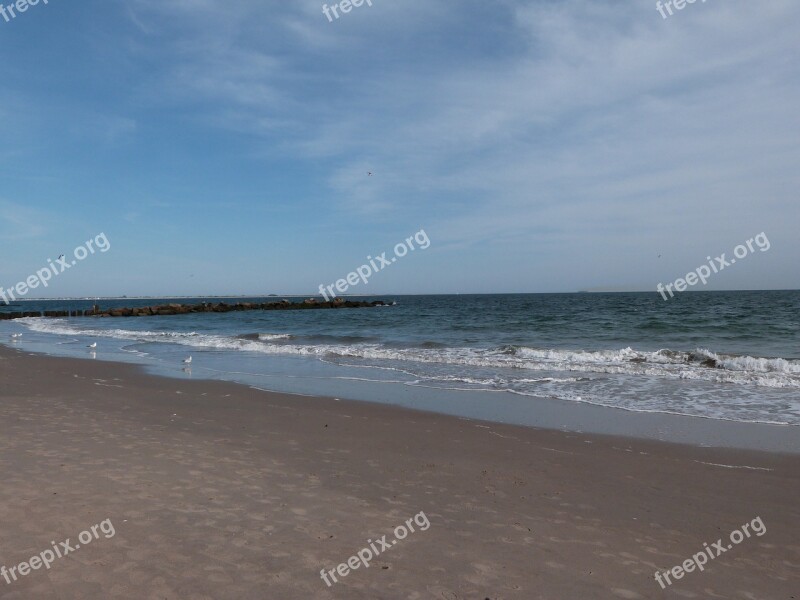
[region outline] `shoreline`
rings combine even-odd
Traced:
[[[0,597],[75,598],[141,598],[145,588],[151,598],[406,598],[410,597],[519,599],[564,597],[643,598],[663,597],[653,573],[670,569],[725,534],[760,516],[768,533],[746,541],[670,587],[674,593],[738,597],[745,591],[760,597],[790,597],[800,572],[800,548],[796,534],[800,488],[800,462],[796,456],[742,450],[693,447],[654,441],[564,432],[484,422],[378,404],[264,392],[230,382],[177,380],[145,374],[133,365],[40,356],[2,348],[0,354],[0,450],[6,459],[0,464],[1,565],[12,566],[94,524],[110,519],[117,533],[9,585],[0,580]],[[327,588],[320,575],[422,511],[431,528],[414,533],[370,564]]]
[[[8,353],[13,353],[20,357],[58,361],[62,361],[73,366],[83,362],[97,365],[99,370],[127,369],[131,377],[193,384],[198,386],[211,385],[231,386],[240,393],[253,392],[268,396],[275,395],[307,399],[318,404],[320,408],[331,403],[356,406],[368,410],[372,407],[380,407],[400,415],[424,415],[428,418],[453,419],[475,424],[481,427],[508,427],[525,430],[604,439],[621,444],[646,442],[690,449],[701,449],[796,457],[800,450],[786,451],[741,446],[709,445],[680,441],[660,439],[645,435],[588,431],[561,426],[547,426],[510,422],[447,412],[416,406],[409,406],[376,400],[364,400],[356,398],[344,398],[299,392],[268,389],[241,382],[206,378],[194,376],[190,379],[179,375],[171,376],[157,366],[106,359],[93,359],[55,356],[12,347],[0,342],[0,361],[8,358]],[[702,424],[723,427],[760,428],[765,427],[789,432],[790,437],[800,436],[800,427],[780,424],[745,422],[669,413],[638,411],[578,401],[571,402],[553,399],[537,398],[538,403],[554,405],[541,412],[558,414],[556,419],[570,422],[572,418],[571,412],[596,411],[609,415],[602,421],[617,422],[619,414],[669,420],[677,419],[687,423],[697,423],[697,430],[704,431]],[[758,432],[753,432],[750,437],[759,437]],[[580,419],[585,422],[594,416]]]
[[[106,364],[127,365],[142,369],[141,373],[182,381],[224,381],[269,392],[324,398],[339,397],[358,402],[404,408],[441,415],[540,429],[615,436],[628,439],[649,440],[700,447],[728,448],[800,455],[800,425],[731,420],[699,415],[629,409],[584,401],[539,397],[533,398],[507,392],[460,390],[457,395],[433,388],[404,386],[396,384],[333,379],[311,383],[292,378],[271,375],[266,383],[255,378],[241,377],[236,381],[212,377],[203,378],[203,367],[188,377],[164,363],[146,364],[107,354],[104,358],[94,359]],[[29,348],[30,341],[25,339],[20,346],[0,342],[0,348],[74,360],[90,360],[85,357],[49,354],[50,349]],[[271,360],[282,360],[275,355]]]

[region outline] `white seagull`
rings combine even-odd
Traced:
[[[16,339],[21,338],[23,334],[21,333],[15,333],[11,335],[12,340],[13,339]]]
[[[189,356],[189,357],[183,360],[183,363],[188,365],[192,363],[192,356]]]
[[[87,346],[87,348],[93,349],[97,347],[97,343],[95,342]]]

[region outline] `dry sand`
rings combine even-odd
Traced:
[[[167,379],[143,375],[135,366],[35,356],[0,348],[0,565],[14,566],[40,552],[108,518],[117,535],[100,539],[10,584],[0,578],[0,599],[305,599],[563,599],[716,598],[751,600],[800,598],[800,460],[798,456],[702,448],[492,424],[371,404],[267,393],[232,384]],[[362,548],[422,510],[432,523],[427,531],[417,531],[328,589],[320,577],[320,568],[333,569]],[[662,591],[653,573],[671,568],[760,515],[767,534],[752,537]]]

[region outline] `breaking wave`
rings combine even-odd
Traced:
[[[315,356],[329,360],[339,358],[381,362],[419,363],[530,371],[557,371],[569,373],[590,373],[700,380],[710,382],[774,388],[800,388],[800,360],[794,359],[727,355],[700,348],[690,351],[663,349],[651,352],[629,348],[586,351],[508,346],[493,348],[447,347],[430,341],[415,347],[393,347],[376,342],[374,338],[355,336],[296,336],[284,333],[257,332],[234,336],[168,331],[143,331],[81,327],[62,319],[27,318],[18,320],[32,331],[57,335],[101,337],[150,343],[157,342],[177,344],[200,349],[231,350],[272,354]],[[559,377],[527,378],[528,382],[556,381]]]

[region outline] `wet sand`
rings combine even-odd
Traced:
[[[110,518],[116,532],[9,583],[0,577],[0,598],[279,599],[336,598],[358,599],[717,598],[752,600],[800,598],[800,457],[743,450],[697,448],[629,438],[569,433],[474,421],[381,405],[269,393],[227,383],[177,380],[148,376],[132,365],[35,356],[2,347],[0,359],[0,565],[16,565],[98,523]],[[320,576],[385,534],[423,510],[431,528],[415,532],[329,588]],[[749,538],[662,591],[653,574],[674,567],[759,516],[767,533]]]

